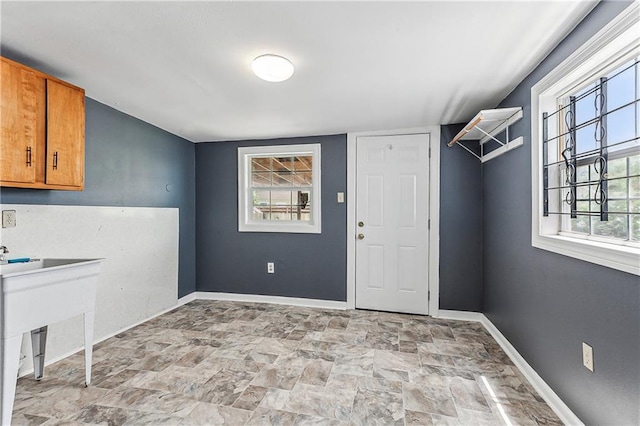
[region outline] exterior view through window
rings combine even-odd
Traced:
[[[637,58],[624,64],[559,100],[558,132],[565,137],[560,139],[559,163],[562,170],[559,194],[563,212],[561,230],[566,233],[601,238],[614,242],[638,245],[640,241],[640,107],[637,102],[640,97],[640,68]]]
[[[309,155],[285,157],[270,156],[266,157],[256,156],[251,157],[251,190],[253,202],[252,217],[254,221],[267,220],[276,221],[298,221],[309,222],[311,218],[311,204],[315,200],[311,200],[311,189],[313,185],[312,169],[313,165],[313,157]]]

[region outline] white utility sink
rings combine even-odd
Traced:
[[[54,267],[66,265],[72,265],[81,262],[86,262],[86,260],[80,259],[32,259],[28,262],[10,263],[6,261],[0,263],[0,275],[8,275],[27,271]]]
[[[10,425],[19,364],[20,350],[23,332],[31,332],[34,362],[34,373],[37,380],[41,379],[44,371],[47,325],[83,314],[84,322],[86,385],[91,382],[91,368],[95,298],[101,259],[36,259],[29,262],[21,263],[0,263],[0,329],[1,345],[0,358],[2,367],[0,373],[1,385],[0,389],[2,404],[0,408],[1,425]]]

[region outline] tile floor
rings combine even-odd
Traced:
[[[420,425],[443,424],[481,425],[486,424],[561,424],[560,420],[534,390],[484,328],[478,323],[434,319],[429,317],[367,311],[336,311],[275,305],[209,301],[195,301],[96,345],[94,349],[93,382],[87,389],[83,385],[83,354],[79,353],[47,367],[43,381],[37,382],[30,376],[19,379],[12,424],[91,424],[126,425],[159,424],[204,425],[214,424],[317,425]]]

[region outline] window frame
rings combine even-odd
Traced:
[[[573,54],[547,74],[531,88],[531,135],[532,145],[531,154],[532,176],[532,246],[538,248],[619,270],[640,276],[640,249],[636,247],[603,241],[595,238],[585,238],[579,235],[569,235],[561,230],[561,218],[554,215],[543,217],[542,180],[542,111],[554,111],[559,97],[613,67],[638,54],[638,48],[635,35],[640,27],[640,4],[634,2]]]
[[[238,147],[237,151],[238,157],[238,232],[304,233],[321,234],[321,143],[312,144],[282,145],[258,146]],[[299,221],[253,220],[251,212],[253,205],[253,198],[251,190],[251,158],[256,157],[267,157],[276,156],[291,157],[309,155],[313,157],[312,174],[312,185],[309,189],[311,201],[311,221]]]

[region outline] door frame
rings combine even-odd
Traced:
[[[429,134],[430,138],[429,197],[429,206],[430,228],[429,232],[428,287],[430,298],[428,304],[428,316],[439,317],[439,240],[440,198],[440,125],[394,130],[347,133],[347,140],[347,231],[346,235],[347,249],[347,309],[355,309],[356,291],[355,281],[356,277],[356,212],[357,188],[356,181],[357,173],[356,166],[357,162],[356,151],[357,137],[374,136],[395,136],[413,134]]]

